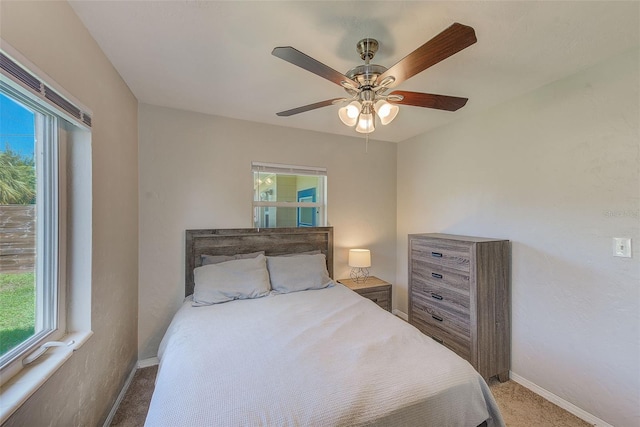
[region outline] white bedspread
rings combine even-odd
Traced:
[[[176,314],[161,344],[159,354],[160,366],[145,426],[347,426],[370,425],[393,426],[476,426],[487,420],[489,426],[504,425],[494,400],[485,382],[467,362],[405,322],[341,285],[328,288],[231,302],[205,307],[192,307],[188,300]]]

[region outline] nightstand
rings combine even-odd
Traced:
[[[371,300],[376,303],[382,308],[390,312],[392,309],[392,289],[391,284],[374,276],[369,276],[365,282],[358,283],[351,279],[339,279],[338,282],[348,287],[362,296]]]

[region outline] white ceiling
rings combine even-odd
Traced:
[[[399,85],[396,89],[469,97],[467,105],[455,113],[402,105],[398,117],[388,126],[379,126],[372,135],[373,139],[398,142],[460,118],[466,117],[590,66],[640,44],[639,22],[640,2],[595,1],[521,2],[341,1],[71,1],[73,8],[140,102],[257,122],[359,137],[355,130],[342,125],[337,116],[338,106],[331,106],[288,117],[276,117],[276,112],[346,95],[339,86],[271,55],[275,46],[292,46],[342,73],[362,63],[355,49],[357,41],[367,36],[380,41],[380,49],[372,62],[389,67],[453,23],[458,22],[475,28],[478,42]]]

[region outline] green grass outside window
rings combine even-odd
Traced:
[[[35,274],[31,272],[24,273],[0,273],[0,357],[29,337],[34,334],[35,318]]]

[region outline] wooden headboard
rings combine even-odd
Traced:
[[[201,255],[230,255],[260,251],[264,251],[266,256],[289,254],[317,250],[321,250],[326,256],[329,275],[333,278],[333,227],[302,227],[298,228],[266,228],[186,230],[185,289],[185,297],[194,293],[194,268],[201,266]]]

